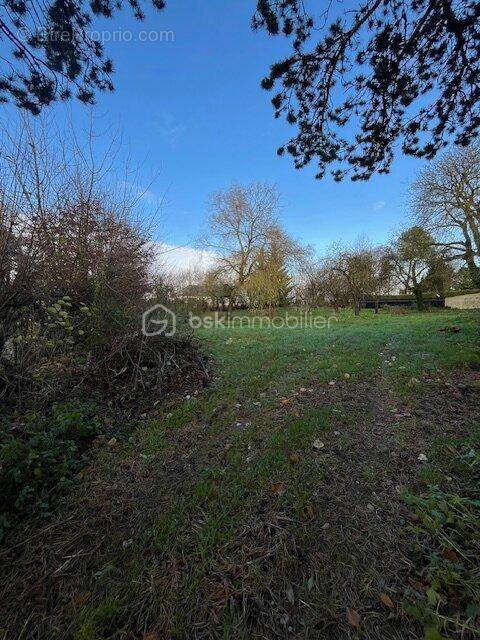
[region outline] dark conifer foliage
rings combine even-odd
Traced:
[[[357,8],[352,9],[341,2],[312,0],[308,12],[303,0],[259,0],[252,26],[266,29],[270,35],[284,34],[292,38],[293,51],[287,58],[272,65],[269,75],[261,82],[264,89],[277,91],[272,100],[276,117],[282,116],[298,129],[296,135],[277,152],[292,154],[296,168],[303,167],[315,159],[318,163],[318,178],[322,178],[329,167],[335,179],[341,180],[348,174],[353,180],[367,180],[375,173],[388,173],[397,146],[407,155],[431,159],[450,139],[459,145],[467,146],[478,133],[480,122],[480,2],[469,0],[359,0]]]
[[[0,39],[12,48],[12,55],[1,57],[3,67],[0,73],[0,102],[14,101],[16,105],[34,114],[38,114],[46,106],[59,99],[69,99],[74,91],[79,99],[86,103],[93,103],[96,90],[113,91],[111,76],[113,69],[113,62],[105,57],[103,44],[96,38],[91,36],[92,20],[95,16],[111,18],[125,6],[129,6],[138,20],[145,18],[140,0],[27,0],[3,0],[0,16]],[[163,0],[150,0],[155,8],[162,10],[165,4]]]

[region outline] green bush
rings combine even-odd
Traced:
[[[26,423],[17,424],[4,418],[0,425],[0,540],[6,528],[20,517],[33,512],[48,513],[53,497],[64,488],[72,484],[76,475],[85,462],[85,450],[88,442],[100,432],[100,424],[94,416],[95,408],[94,404],[71,401],[63,404],[55,405],[49,417],[27,416]]]
[[[415,546],[415,575],[404,607],[406,612],[425,625],[425,638],[436,640],[456,637],[468,639],[480,637],[480,545],[478,534],[480,527],[479,463],[480,453],[476,448],[470,446],[470,441],[457,440],[455,449],[451,443],[449,448],[456,453],[448,457],[450,481],[456,484],[454,491],[446,491],[437,486],[428,486],[421,494],[409,493],[403,497],[418,520],[409,525],[414,534]]]

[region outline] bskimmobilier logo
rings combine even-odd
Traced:
[[[332,323],[338,322],[338,318],[335,314],[328,317],[314,314],[308,311],[301,310],[294,313],[287,311],[283,314],[271,315],[247,314],[241,315],[221,313],[217,311],[199,315],[188,312],[187,317],[182,314],[182,322],[192,330],[202,329],[231,329],[238,328],[283,329],[329,329]],[[178,324],[176,313],[164,305],[159,303],[144,311],[142,318],[142,331],[145,336],[155,336],[162,335],[170,337],[176,333]]]
[[[150,337],[161,335],[168,337],[175,335],[177,326],[176,318],[176,314],[170,309],[163,304],[157,303],[142,314],[142,332],[145,336]]]

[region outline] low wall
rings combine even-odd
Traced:
[[[460,309],[480,309],[480,292],[455,296],[445,297],[445,306],[448,307]]]

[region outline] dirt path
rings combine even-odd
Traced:
[[[398,446],[398,416],[403,409],[382,387],[382,380],[378,378],[362,385],[338,384],[319,398],[321,403],[334,403],[342,411],[323,440],[328,458],[327,471],[317,489],[319,509],[324,516],[313,551],[317,589],[310,601],[300,606],[294,617],[303,627],[293,637],[315,637],[319,631],[324,638],[353,637],[356,633],[346,621],[346,606],[361,614],[363,638],[398,638],[417,637],[407,619],[397,611],[386,612],[379,599],[380,594],[387,592],[394,601],[401,596],[405,576],[411,567],[403,551],[408,544],[399,494],[403,485],[415,472],[417,452],[409,447]]]

